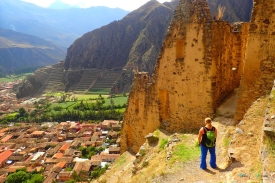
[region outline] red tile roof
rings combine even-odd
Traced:
[[[71,143],[67,143],[63,145],[59,150],[60,152],[64,152],[69,148],[70,144]]]
[[[56,153],[53,157],[53,158],[58,159],[62,158],[63,157],[63,153]]]
[[[9,135],[5,136],[2,140],[1,138],[1,142],[5,143],[6,142],[12,138],[14,136],[12,135]]]
[[[55,165],[61,168],[63,168],[66,164],[66,162],[62,161],[63,162],[59,162],[59,163]]]
[[[0,164],[4,161],[5,161],[14,153],[12,151],[8,150],[6,151],[4,151],[4,152],[0,154]]]
[[[1,129],[0,132],[1,133],[5,132],[9,130],[9,128],[3,128],[5,129]]]
[[[42,135],[46,132],[42,131],[34,131],[34,132],[30,134],[32,135]]]

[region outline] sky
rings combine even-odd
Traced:
[[[134,10],[138,8],[150,0],[60,0],[63,2],[67,4],[73,5],[77,5],[83,8],[87,8],[93,6],[104,6],[112,8],[120,8],[125,10],[130,11]],[[57,0],[23,0],[23,1],[32,3],[38,5],[38,6],[47,7],[51,4]],[[161,3],[166,2],[166,1],[170,2],[172,0],[157,0]]]

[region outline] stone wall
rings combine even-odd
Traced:
[[[261,156],[261,160],[263,163],[263,171],[262,175],[263,179],[263,183],[267,183],[272,182],[275,180],[275,171],[272,167],[272,165],[275,159],[273,155],[273,148],[269,147],[271,146],[270,142],[274,141],[275,137],[275,111],[274,106],[275,102],[275,81],[274,81],[270,96],[269,97],[269,103],[268,103],[265,115],[265,119],[263,123],[263,131],[261,141],[261,146],[260,150]]]
[[[235,118],[236,122],[240,121],[245,113],[252,103],[259,97],[268,93],[273,84],[273,81],[275,77],[275,38],[275,12],[274,14],[275,5],[273,0],[254,0],[254,6],[251,21],[248,38],[246,54],[244,68],[244,73],[242,78],[241,83],[239,98],[237,102],[237,106]]]
[[[232,27],[228,22],[212,20],[208,6],[205,0],[181,0],[177,8],[163,44],[162,50],[156,64],[152,79],[145,73],[136,73],[129,98],[127,109],[125,113],[121,136],[122,140],[121,148],[122,152],[129,150],[134,152],[138,152],[140,146],[144,143],[146,135],[160,127],[170,132],[187,131],[200,128],[204,123],[203,120],[206,117],[213,117],[216,108],[227,94],[239,86],[241,74],[248,29],[248,24],[240,24]]]
[[[205,52],[206,62],[212,65],[206,65],[211,71],[212,82],[213,102],[214,100],[213,107],[215,109],[228,94],[235,89],[240,86],[240,81],[243,69],[243,62],[245,55],[246,46],[249,24],[247,23],[237,23],[231,26],[228,22],[222,21],[211,21],[206,24],[205,28],[204,39],[206,44],[204,45],[206,50]]]

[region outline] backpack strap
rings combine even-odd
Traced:
[[[205,131],[205,132],[210,131],[215,131],[216,129],[213,125],[211,130],[207,130],[207,128],[205,127],[203,127]]]

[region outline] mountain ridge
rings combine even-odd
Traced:
[[[36,36],[55,43],[60,45],[66,48],[76,39],[82,35],[87,32],[95,29],[107,24],[115,20],[118,20],[124,17],[128,12],[124,10],[116,8],[98,7],[94,7],[82,9],[78,8],[60,9],[62,10],[39,7],[33,4],[21,1],[13,0],[6,1],[4,0],[0,0],[0,27]]]
[[[67,91],[71,90],[72,86],[77,85],[77,78],[81,78],[83,73],[83,69],[98,69],[121,70],[121,76],[114,84],[111,93],[129,92],[133,77],[133,70],[137,69],[140,71],[149,72],[151,75],[155,66],[156,60],[159,55],[160,49],[168,27],[173,16],[173,12],[179,1],[175,0],[168,2],[162,4],[154,0],[155,1],[150,1],[138,9],[125,16],[122,20],[116,21],[102,27],[86,33],[81,37],[74,41],[74,43],[69,47],[64,64],[64,68],[66,72],[63,76],[63,81]],[[246,1],[250,5],[241,7],[246,14],[250,15],[252,1]],[[231,19],[231,22],[238,21],[245,19],[243,16],[237,19]],[[223,2],[220,0],[215,2],[218,3]],[[212,4],[213,13],[215,11]],[[229,11],[228,7],[225,11]]]
[[[33,70],[37,68],[57,63],[65,58],[66,50],[61,47],[54,44],[50,42],[37,37],[5,29],[0,29],[0,72],[7,73],[11,73],[17,71],[15,70],[29,69],[33,68]]]

